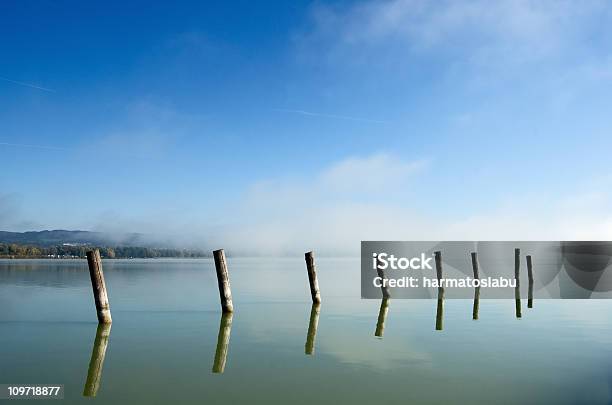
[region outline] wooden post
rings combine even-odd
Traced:
[[[87,379],[84,387],[83,396],[88,397],[95,397],[99,389],[102,375],[102,371],[106,352],[110,335],[111,327],[111,323],[99,323],[97,329],[88,369]]]
[[[387,299],[391,297],[390,296],[389,287],[384,283],[385,277],[384,270],[379,267],[380,261],[381,260],[377,258],[377,269],[376,267],[378,277],[380,277],[382,281],[381,288],[382,295],[383,299]]]
[[[478,320],[479,314],[479,306],[480,286],[475,287],[473,304],[473,320]],[[473,270],[474,279],[479,279],[479,267],[477,255],[477,252],[471,252],[471,258]]]
[[[316,268],[314,258],[314,254],[312,251],[305,253],[305,259],[307,268],[310,290],[313,303],[320,303],[321,299],[317,277]]]
[[[534,282],[532,268],[532,258],[529,254],[526,257],[528,273],[529,288],[528,289],[528,308],[533,308],[533,288]]]
[[[471,256],[473,271],[474,279],[479,279],[479,268],[477,256],[477,252],[473,252],[472,251]]]
[[[442,264],[441,259],[441,253],[440,251],[436,251],[434,252],[436,271],[437,279],[440,280],[443,278]]]
[[[223,249],[213,251],[213,252],[220,296],[222,311],[225,313],[233,312],[233,305],[228,270],[227,271],[226,257]]]
[[[527,255],[526,258],[528,274],[528,279],[530,283],[533,283],[532,261],[532,259],[531,255]]]
[[[516,282],[518,287],[520,284],[520,250],[519,248],[515,248],[514,252],[515,260],[515,270],[514,268]]]
[[[521,311],[520,288],[520,249],[516,247],[514,251],[515,261],[515,270],[514,268],[516,284],[515,291],[515,310],[517,319],[522,317]]]
[[[444,302],[444,289],[441,285],[438,288],[438,295],[436,315],[436,323],[435,330],[443,330],[443,324]],[[443,273],[441,255],[440,251],[434,252],[436,271],[436,275],[439,282],[443,279]]]
[[[95,304],[99,323],[111,323],[112,319],[102,267],[102,263],[99,251],[100,250],[96,249],[95,250],[86,252],[91,281],[92,285]]]
[[[225,368],[230,338],[232,324],[233,314],[232,312],[223,312],[221,318],[219,328],[218,337],[214,361],[212,371],[214,373],[223,373]]]
[[[382,338],[384,333],[385,323],[388,312],[389,304],[389,298],[384,297],[381,302],[375,333],[375,336]]]
[[[440,283],[443,278],[443,272],[442,265],[441,252],[439,251],[435,251],[434,253],[437,279]],[[444,286],[443,288],[441,283],[438,289],[438,299],[444,299]]]
[[[307,332],[307,337],[305,345],[305,354],[312,355],[314,352],[315,343],[318,326],[320,310],[321,303],[313,302],[311,308],[308,331]]]

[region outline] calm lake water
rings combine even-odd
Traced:
[[[612,399],[612,300],[536,300],[530,309],[525,298],[521,301],[521,319],[516,317],[515,300],[480,300],[478,320],[473,320],[472,300],[445,300],[443,318],[436,322],[437,300],[390,300],[382,331],[381,300],[360,300],[360,265],[357,259],[317,259],[323,304],[312,312],[304,259],[228,259],[236,313],[228,320],[221,317],[213,259],[191,260],[125,260],[103,261],[113,320],[111,332],[98,330],[86,261],[0,260],[0,383],[65,384],[65,404],[92,401],[82,393],[95,394],[97,403],[240,403],[357,404],[408,403],[502,403],[609,404]]]

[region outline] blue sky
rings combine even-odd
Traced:
[[[612,235],[611,171],[608,164],[612,143],[612,5],[603,1],[479,1],[369,0],[354,2],[143,2],[91,4],[73,1],[3,2],[0,6],[0,144],[0,230],[76,229],[145,233],[158,240],[204,247],[225,247],[242,252],[292,253],[314,248],[336,254],[357,252],[360,239],[609,239]]]

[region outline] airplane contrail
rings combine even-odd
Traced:
[[[301,110],[283,109],[274,109],[274,111],[298,114],[308,116],[315,116],[320,117],[341,119],[354,121],[367,122],[372,123],[385,124],[389,123],[388,121],[376,120],[369,119],[349,116],[330,114],[320,113]]]
[[[28,83],[14,80],[3,77],[0,76],[0,80],[2,80],[19,85],[20,85],[41,90],[49,92],[56,92],[55,90],[43,87]]]
[[[56,150],[62,150],[66,151],[71,149],[60,147],[48,146],[42,145],[26,144],[10,143],[4,142],[0,142],[0,146],[22,147],[31,148],[43,149]]]

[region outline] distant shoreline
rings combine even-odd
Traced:
[[[0,242],[0,259],[85,259],[87,251],[98,249],[103,259],[137,259],[160,258],[206,258],[212,257],[210,253],[200,250],[165,248],[156,248],[136,246],[100,246],[85,244],[61,244],[48,246],[44,246],[29,244],[8,243]]]
[[[118,257],[112,258],[104,257],[103,260],[128,260],[151,259],[155,260],[174,259],[211,259],[214,257],[212,256],[200,256],[182,257],[178,256],[174,257],[169,256],[165,257]],[[5,260],[86,260],[86,257],[47,257],[43,256],[37,257],[32,256],[30,257],[18,256],[14,257],[6,256],[0,256],[0,261]]]

